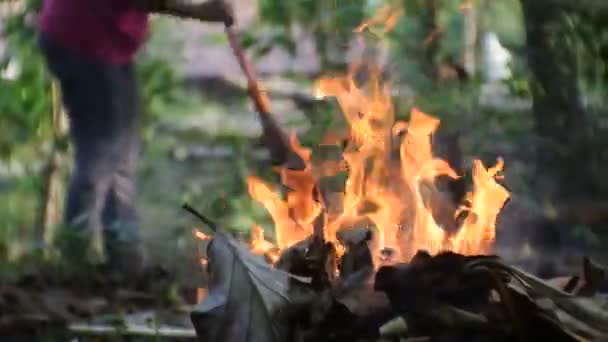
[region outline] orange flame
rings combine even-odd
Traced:
[[[473,191],[466,195],[471,208],[457,210],[447,197],[436,189],[433,184],[437,176],[446,176],[452,179],[459,177],[446,161],[434,158],[432,152],[431,137],[440,124],[439,120],[414,108],[408,123],[395,122],[395,115],[387,93],[388,89],[377,84],[371,86],[371,94],[356,86],[352,78],[321,78],[318,83],[319,93],[336,97],[350,128],[350,138],[343,157],[348,170],[348,178],[343,192],[339,193],[341,201],[341,212],[325,223],[325,236],[330,239],[346,224],[368,219],[374,223],[379,248],[389,247],[395,250],[404,258],[411,257],[418,249],[425,249],[432,253],[448,250],[466,254],[478,254],[490,252],[495,235],[495,223],[497,215],[509,196],[507,190],[496,182],[498,171],[502,170],[502,161],[494,168],[486,169],[479,160],[473,163]],[[284,201],[268,184],[255,177],[249,177],[249,189],[252,197],[266,207],[275,222],[275,237],[279,248],[283,249],[311,235],[313,231],[312,221],[321,212],[321,207],[314,199],[313,193],[317,180],[310,161],[310,151],[299,146],[292,135],[292,144],[308,164],[304,171],[296,171],[280,168],[282,182],[291,190]],[[437,222],[432,210],[438,207],[459,214],[465,211],[468,215],[456,233],[450,234]],[[399,157],[396,161],[392,153],[395,134],[406,132],[398,145]]]
[[[306,238],[312,230],[312,221],[319,215],[321,207],[314,199],[313,192],[315,185],[315,180],[310,163],[310,150],[300,146],[297,137],[293,134],[290,141],[292,149],[304,160],[307,165],[303,171],[292,170],[282,167],[277,168],[283,184],[290,189],[285,200],[269,185],[258,178],[253,176],[248,177],[248,187],[250,196],[255,200],[261,203],[269,212],[275,223],[275,238],[277,246],[281,249],[288,247]]]
[[[454,203],[450,197],[435,186],[436,179],[441,176],[454,180],[460,178],[446,161],[433,157],[431,138],[441,123],[438,119],[415,108],[411,110],[409,122],[397,121],[390,95],[390,86],[380,81],[380,71],[372,66],[370,79],[364,87],[357,84],[352,76],[362,65],[354,63],[346,76],[323,77],[316,82],[315,92],[318,97],[334,97],[338,103],[348,127],[348,134],[334,134],[326,136],[324,143],[335,143],[345,138],[347,143],[342,155],[342,163],[347,172],[347,179],[343,189],[335,190],[324,188],[321,178],[334,175],[341,170],[334,161],[311,162],[311,149],[300,146],[296,136],[291,135],[291,146],[306,163],[305,169],[300,171],[277,167],[282,183],[288,190],[285,198],[267,183],[254,176],[247,177],[250,196],[265,207],[274,221],[276,246],[282,250],[314,234],[316,217],[325,212],[322,224],[324,238],[335,243],[338,230],[351,228],[363,222],[370,222],[376,237],[373,248],[377,251],[386,248],[392,249],[400,260],[407,260],[422,248],[432,253],[448,250],[464,254],[482,254],[490,252],[495,238],[496,217],[509,196],[508,191],[496,182],[503,167],[502,159],[495,167],[488,169],[478,159],[473,162],[473,189],[466,197],[467,206]],[[354,30],[359,33],[371,24],[383,23],[391,30],[402,11],[393,12],[386,5],[378,14]],[[260,234],[261,228],[255,226],[252,235],[252,245],[255,250],[256,242],[265,241]],[[319,191],[328,203],[317,201]]]
[[[267,241],[264,236],[264,230],[258,225],[254,224],[250,232],[250,247],[253,253],[259,254],[263,255],[269,252],[274,246],[271,242]]]
[[[195,236],[197,238],[201,240],[208,240],[212,238],[212,237],[202,232],[195,228],[194,230],[193,228],[193,233]]]

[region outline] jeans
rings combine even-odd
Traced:
[[[65,212],[65,224],[68,229],[81,233],[90,239],[94,236],[103,237],[105,253],[111,260],[113,256],[120,258],[115,251],[119,251],[122,246],[133,251],[139,247],[138,217],[135,204],[136,196],[135,175],[139,152],[138,126],[141,108],[135,71],[133,64],[115,65],[89,60],[57,45],[50,37],[40,34],[39,44],[51,72],[58,80],[62,93],[62,98],[70,123],[70,138],[74,148],[74,168],[68,188]]]

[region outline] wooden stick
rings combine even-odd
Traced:
[[[253,68],[247,59],[244,52],[239,43],[237,35],[233,28],[227,26],[226,31],[230,45],[237,60],[248,82],[249,91],[257,111],[259,112],[261,116],[268,116],[270,112],[270,102],[267,96],[261,89],[258,82]],[[267,119],[271,122],[275,121],[269,116]]]
[[[118,334],[136,336],[154,336],[166,338],[183,339],[196,339],[196,334],[194,329],[171,327],[160,327],[157,329],[145,326],[128,324],[123,328],[118,328],[113,326],[105,325],[77,324],[72,324],[68,326],[70,331],[78,334],[89,335],[113,335]]]
[[[283,132],[270,113],[270,102],[265,92],[262,91],[252,66],[247,59],[243,49],[240,47],[238,36],[232,27],[226,27],[226,32],[230,45],[237,60],[248,82],[248,93],[252,100],[259,115],[263,131],[263,139],[267,148],[269,148],[273,161],[278,164],[285,164],[289,162],[288,167],[292,169],[301,170],[305,169],[305,162],[291,149],[287,135]]]

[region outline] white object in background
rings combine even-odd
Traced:
[[[14,59],[10,59],[7,65],[4,69],[0,69],[0,79],[3,79],[11,81],[16,80],[20,73],[20,67],[16,60]]]
[[[501,45],[497,35],[493,32],[487,32],[483,35],[482,42],[482,54],[483,72],[485,81],[491,83],[498,82],[510,78],[512,75],[509,64],[512,59],[511,53]]]

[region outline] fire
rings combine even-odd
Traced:
[[[289,190],[285,196],[258,177],[252,176],[247,179],[250,196],[266,208],[274,222],[276,246],[280,251],[314,234],[316,220],[323,212],[322,233],[325,239],[336,242],[336,233],[342,229],[350,229],[365,222],[369,223],[375,237],[374,247],[376,258],[381,258],[379,251],[391,249],[400,260],[407,260],[419,250],[424,249],[433,254],[448,250],[464,254],[483,254],[491,252],[495,238],[496,218],[509,196],[508,191],[497,182],[504,163],[500,159],[495,167],[487,169],[480,160],[474,160],[472,171],[473,184],[463,203],[454,203],[449,195],[443,192],[435,185],[438,177],[456,180],[460,177],[447,162],[433,157],[431,140],[440,123],[438,119],[415,108],[411,110],[409,122],[397,121],[390,95],[390,86],[380,81],[380,72],[371,67],[371,78],[365,86],[359,86],[352,75],[362,65],[356,65],[347,76],[323,77],[316,82],[315,94],[318,98],[334,97],[339,105],[348,128],[347,141],[340,163],[329,161],[313,163],[311,150],[300,145],[295,134],[291,136],[291,148],[304,160],[306,167],[302,170],[290,170],[284,167],[277,168],[282,184]],[[355,32],[361,31],[370,25],[380,22],[386,23],[388,31],[393,28],[401,12],[392,12],[385,7],[377,16],[363,23]],[[322,179],[336,175],[344,170],[348,175],[342,190],[324,189]],[[255,226],[252,232],[251,247],[259,252],[269,249],[261,227]],[[325,144],[338,143],[342,134],[329,134],[324,140]]]
[[[247,177],[248,187],[251,197],[262,204],[270,214],[275,224],[275,238],[277,246],[281,249],[288,247],[304,239],[311,234],[313,220],[319,215],[321,208],[318,202],[314,201],[313,192],[316,182],[310,162],[311,151],[300,146],[296,136],[292,133],[291,140],[291,146],[306,163],[306,167],[303,171],[292,170],[282,167],[277,168],[283,184],[291,190],[287,195],[285,201],[271,186],[254,176]]]
[[[201,240],[210,240],[212,237],[206,234],[205,234],[199,230],[195,228],[194,230],[193,228],[193,233],[195,237]]]
[[[509,196],[508,191],[495,181],[503,167],[502,160],[494,168],[486,169],[479,159],[473,162],[473,189],[466,197],[469,207],[456,208],[434,185],[435,179],[441,175],[454,179],[460,178],[445,160],[433,158],[431,138],[439,125],[439,120],[414,108],[407,123],[397,121],[388,95],[388,88],[377,83],[371,86],[371,94],[358,87],[351,78],[321,78],[318,83],[318,93],[336,97],[350,129],[350,138],[342,156],[349,175],[343,191],[332,198],[339,198],[340,211],[338,215],[330,215],[324,227],[325,238],[333,240],[338,229],[348,229],[349,225],[367,219],[374,223],[378,249],[391,248],[403,258],[408,258],[421,248],[433,253],[449,250],[465,254],[480,254],[490,252],[495,236],[496,217]],[[299,171],[278,168],[283,184],[290,189],[285,200],[268,184],[253,175],[248,180],[250,195],[268,210],[274,221],[277,247],[283,249],[313,234],[313,222],[323,208],[314,198],[314,189],[319,180],[310,159],[310,150],[301,147],[293,134],[292,146],[307,163],[306,169]],[[444,213],[454,213],[449,219],[457,226],[456,216],[465,213],[466,217],[456,232],[450,232],[438,223],[433,211],[437,208]],[[397,136],[405,131],[404,137]]]
[[[272,250],[274,246],[272,243],[267,241],[264,236],[264,230],[258,225],[254,224],[250,232],[250,247],[252,251],[257,254],[265,254]]]

